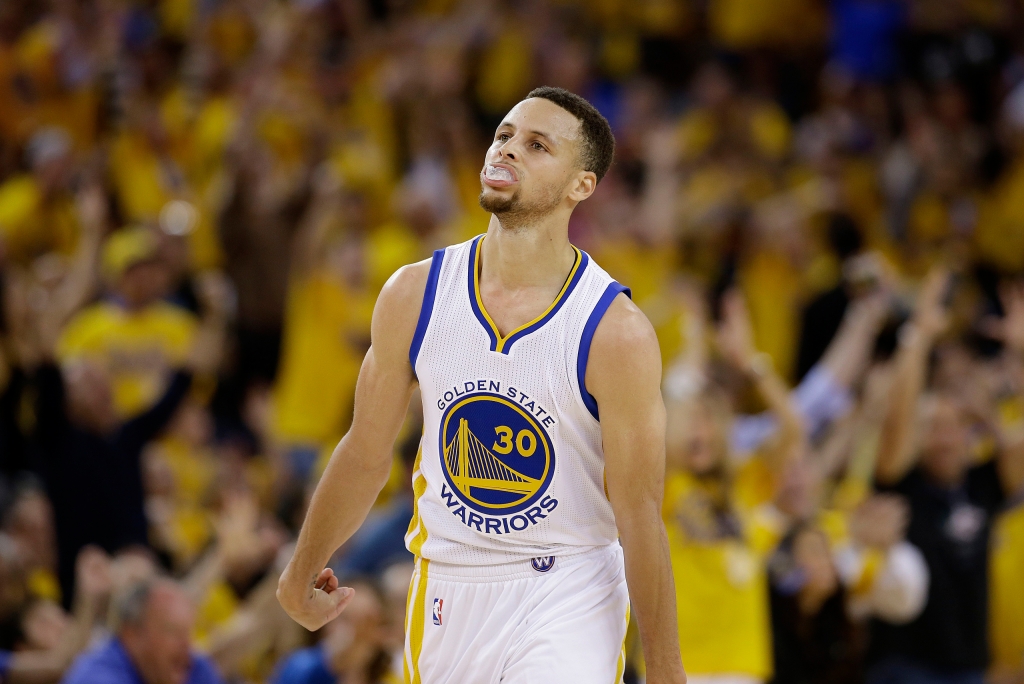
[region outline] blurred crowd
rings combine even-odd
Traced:
[[[1000,0],[3,0],[0,14],[0,682],[174,682],[374,683],[400,681],[403,626],[411,559],[402,542],[412,510],[410,471],[421,427],[416,400],[396,448],[392,477],[362,529],[331,562],[357,596],[341,617],[312,636],[285,617],[273,594],[315,481],[347,424],[376,294],[394,269],[484,231],[489,217],[477,205],[483,152],[503,114],[537,84],[561,86],[588,97],[610,121],[617,136],[617,160],[593,197],[574,212],[569,236],[631,291],[659,333],[670,429],[664,515],[673,556],[683,660],[693,683],[1022,684],[1024,672],[1024,1]],[[642,681],[644,662],[632,627],[626,681]]]

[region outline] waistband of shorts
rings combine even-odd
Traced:
[[[610,544],[561,555],[545,556],[502,564],[478,566],[451,564],[416,557],[416,565],[417,571],[426,565],[429,578],[444,579],[462,582],[478,583],[499,582],[548,576],[582,563],[595,561],[621,554],[621,547],[617,541]]]

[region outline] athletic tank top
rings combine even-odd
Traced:
[[[597,403],[586,390],[584,379],[592,337],[604,313],[619,292],[630,293],[579,249],[572,270],[554,302],[536,319],[502,336],[484,308],[478,285],[482,235],[470,241],[434,252],[410,356],[422,396],[424,427],[413,476],[414,512],[405,541],[410,552],[432,561],[462,565],[492,565],[578,553],[617,541],[617,531],[605,484],[603,453]]]

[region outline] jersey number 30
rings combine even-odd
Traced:
[[[537,444],[535,435],[529,429],[521,429],[515,439],[515,446],[519,454],[523,457],[529,457],[535,452]],[[496,452],[502,454],[509,454],[513,447],[513,430],[507,426],[496,426],[495,430],[498,440],[492,445],[492,449]]]

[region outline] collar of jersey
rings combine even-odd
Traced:
[[[504,336],[500,334],[498,328],[485,309],[479,287],[480,261],[480,248],[485,236],[481,235],[474,240],[471,246],[469,258],[469,298],[475,315],[490,338],[490,351],[508,354],[514,342],[540,328],[556,314],[575,288],[587,267],[589,259],[586,253],[571,245],[576,255],[575,262],[559,293],[545,311],[533,320],[514,329]]]

